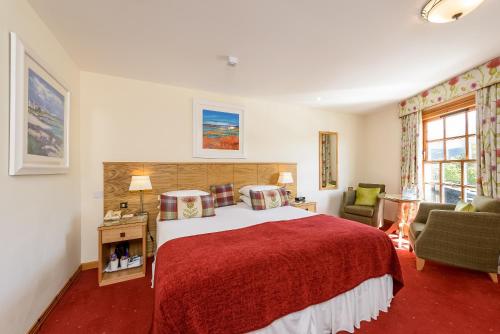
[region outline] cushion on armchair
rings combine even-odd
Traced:
[[[470,203],[469,203],[459,200],[457,203],[454,211],[461,212],[476,212],[476,208]]]
[[[372,217],[374,213],[374,208],[370,206],[360,205],[346,205],[344,209],[345,212],[350,214],[367,217]]]
[[[377,198],[379,193],[381,189],[379,188],[368,188],[358,187],[356,191],[356,199],[354,204],[357,206],[361,205],[368,206],[375,206],[377,202]]]

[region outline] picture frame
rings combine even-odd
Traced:
[[[245,137],[244,120],[245,112],[244,107],[200,99],[193,99],[193,157],[201,158],[222,159],[242,159],[246,158],[245,149]]]
[[[15,32],[10,32],[10,132],[9,175],[61,174],[69,172],[70,92],[62,82],[58,79],[54,75],[35,53],[25,45]]]

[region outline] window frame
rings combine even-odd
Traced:
[[[447,186],[456,188],[460,188],[460,198],[464,201],[466,189],[476,190],[476,185],[465,185],[465,168],[466,163],[476,163],[477,157],[477,138],[476,129],[473,130],[469,128],[469,112],[476,112],[475,95],[469,95],[457,100],[423,111],[422,124],[423,134],[422,139],[423,143],[422,168],[422,179],[424,199],[429,202],[431,199],[425,198],[425,189],[426,185],[434,186],[439,185],[439,203],[446,203],[443,192],[443,188]],[[465,121],[465,130],[464,135],[447,137],[446,132],[446,121],[448,117],[464,113]],[[454,139],[464,139],[465,143],[465,157],[462,159],[457,159],[447,160],[447,141]],[[460,163],[460,184],[444,182],[443,175],[443,163]],[[427,123],[434,121],[439,119],[443,119],[443,137],[437,139],[427,140]],[[443,155],[443,159],[439,160],[428,160],[428,144],[434,142],[439,142],[442,141]],[[425,164],[438,164],[439,168],[439,182],[426,182]],[[469,140],[473,135],[476,139],[476,157],[471,157],[469,150]],[[474,132],[470,133],[470,129]]]

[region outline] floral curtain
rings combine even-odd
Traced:
[[[419,171],[421,167],[421,151],[420,138],[422,123],[422,112],[417,110],[417,112],[401,117],[402,125],[401,166],[401,187],[403,192],[410,190],[415,190],[416,194],[418,195],[420,191],[420,175]]]
[[[500,84],[495,84],[477,91],[476,96],[477,124],[477,141],[478,149],[477,166],[478,174],[477,187],[478,195],[482,195],[495,198],[500,197],[500,171],[498,168],[500,161]]]
[[[331,161],[331,142],[329,134],[322,134],[322,158],[321,156],[322,162],[322,186],[324,187],[328,186],[332,182]]]
[[[413,113],[419,110],[423,110],[438,104],[481,89],[494,84],[500,83],[500,57],[497,57],[484,64],[446,81],[405,100],[400,103],[400,117]]]

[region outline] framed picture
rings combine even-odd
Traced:
[[[10,33],[11,43],[10,112],[10,141],[9,174],[14,175],[43,174],[56,174],[69,172],[69,133],[70,93],[63,83],[56,78],[33,52],[25,46],[15,33]]]
[[[244,110],[242,107],[203,100],[195,99],[193,103],[193,156],[201,158],[245,158],[244,141]]]

